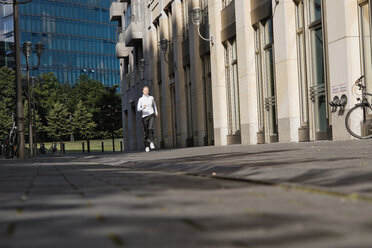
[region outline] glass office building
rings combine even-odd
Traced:
[[[21,42],[30,41],[34,44],[40,42],[45,45],[45,49],[41,59],[41,63],[38,71],[32,71],[31,74],[35,76],[41,73],[54,72],[60,82],[71,83],[75,83],[78,77],[85,74],[89,77],[101,81],[105,86],[120,85],[120,74],[115,52],[115,38],[116,26],[110,22],[109,11],[111,0],[76,0],[72,1],[62,0],[33,0],[31,3],[19,6],[19,25],[21,36]],[[1,4],[0,40],[8,42],[13,42],[12,31],[13,33],[12,6]],[[24,55],[21,55],[22,71],[26,68]],[[31,62],[36,66],[37,60],[36,54],[32,54]]]

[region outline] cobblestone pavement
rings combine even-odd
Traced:
[[[232,247],[289,247],[366,248],[372,247],[372,199],[368,190],[372,188],[370,142],[325,142],[317,143],[195,148],[153,152],[149,154],[136,153],[55,157],[43,157],[30,161],[18,161],[0,160],[0,248],[55,247],[119,247],[158,248],[209,247],[213,248]]]

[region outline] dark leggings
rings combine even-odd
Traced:
[[[144,143],[145,147],[149,147],[150,142],[153,142],[154,140],[154,132],[155,120],[155,116],[153,113],[152,115],[142,118],[143,129],[144,133]]]

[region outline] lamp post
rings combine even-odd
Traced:
[[[33,0],[28,0],[22,1],[16,0],[10,1],[0,0],[0,4],[13,4],[13,11],[14,33],[14,43],[15,50],[14,54],[15,58],[16,78],[16,112],[17,114],[16,119],[17,127],[19,135],[19,141],[18,156],[21,160],[25,158],[25,138],[24,125],[23,106],[22,91],[21,74],[20,51],[19,23],[18,12],[18,4],[26,4],[31,2]]]
[[[140,59],[139,63],[138,65],[141,76],[141,81],[148,82],[152,85],[150,86],[153,86],[153,81],[148,79],[147,78],[146,80],[144,75],[146,64],[147,66],[145,59]]]
[[[168,65],[172,65],[176,68],[177,68],[176,64],[169,64],[167,58],[166,59],[166,54],[169,44],[169,40],[168,40],[164,38],[162,39],[161,39],[159,43],[160,45],[160,47],[164,55],[164,59],[165,61]]]
[[[214,39],[212,35],[208,38],[203,37],[200,32],[200,26],[203,20],[203,16],[202,9],[199,7],[194,7],[191,11],[192,16],[192,20],[193,24],[197,27],[199,37],[204,40],[207,41],[211,42],[212,45],[214,45]]]
[[[32,157],[37,154],[36,153],[33,142],[33,123],[31,109],[32,105],[31,98],[30,74],[30,66],[29,59],[32,53],[33,48],[31,42],[28,41],[23,43],[23,53],[26,59],[27,82],[28,92],[28,109],[29,131],[29,153],[30,157]],[[44,47],[42,43],[38,43],[35,45],[35,49],[38,59],[38,63],[36,67],[32,67],[32,70],[37,70],[40,64],[40,59],[43,52]]]
[[[93,77],[92,75],[93,79],[94,77],[95,70],[94,69],[80,68],[80,71],[86,74],[89,79],[89,73],[92,73]]]

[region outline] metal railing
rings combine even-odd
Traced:
[[[317,98],[322,97],[320,96],[325,96],[326,94],[326,88],[325,84],[320,84],[310,87],[310,97],[313,103],[314,102],[315,102]]]

